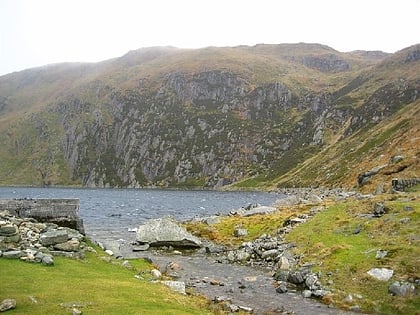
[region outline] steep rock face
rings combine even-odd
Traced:
[[[80,178],[86,186],[107,186],[134,187],[154,185],[164,186],[189,185],[213,187],[227,184],[238,180],[249,174],[266,170],[274,166],[284,154],[290,154],[301,145],[321,145],[329,104],[328,96],[307,95],[302,99],[294,96],[287,86],[279,82],[253,87],[237,74],[226,71],[206,71],[193,74],[171,73],[157,90],[147,92],[107,90],[106,101],[99,108],[78,99],[71,99],[57,105],[56,110],[62,114],[64,154],[70,165],[75,178]],[[296,127],[287,113],[292,109],[304,113],[302,121]]]

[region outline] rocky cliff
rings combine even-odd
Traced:
[[[277,178],[329,146],[380,123],[408,105],[418,102],[420,87],[418,45],[389,56],[385,54],[340,53],[328,47],[319,45],[299,44],[295,45],[259,45],[254,47],[210,48],[195,50],[182,50],[168,47],[144,49],[131,52],[120,58],[97,64],[47,67],[0,77],[0,115],[3,147],[0,156],[5,162],[0,169],[3,179],[2,184],[57,184],[78,183],[93,187],[136,187],[151,186],[174,187],[219,187],[249,178],[267,181]],[[34,71],[38,72],[40,80],[34,80]]]

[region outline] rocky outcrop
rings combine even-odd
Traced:
[[[197,248],[201,247],[201,242],[199,239],[188,232],[174,221],[168,218],[163,218],[159,219],[148,220],[145,224],[139,226],[136,233],[136,241],[140,244],[148,244],[155,247],[164,246],[171,246],[177,248],[181,247],[184,248]]]

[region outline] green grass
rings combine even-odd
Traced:
[[[307,223],[296,228],[287,236],[288,240],[295,243],[302,258],[302,262],[316,263],[316,269],[322,273],[322,280],[324,284],[330,281],[333,294],[329,298],[333,303],[342,307],[349,307],[353,305],[342,301],[347,294],[360,294],[363,298],[354,302],[362,307],[364,311],[373,312],[379,314],[417,314],[420,309],[420,297],[393,297],[388,292],[389,283],[418,277],[420,265],[420,249],[418,240],[420,227],[420,203],[413,201],[388,201],[384,204],[390,208],[390,212],[379,218],[364,218],[357,215],[371,212],[374,202],[357,201],[339,203],[314,217]],[[378,281],[367,275],[367,271],[376,267],[390,268],[394,270],[394,276],[387,282]],[[388,255],[380,260],[375,258],[378,249],[389,251]],[[357,234],[353,233],[357,226],[361,226],[361,232]],[[402,218],[410,218],[408,223],[401,223]],[[411,207],[411,211],[404,210],[405,205]]]
[[[18,306],[9,314],[69,314],[73,303],[85,314],[211,314],[207,309],[207,301],[199,297],[183,296],[172,291],[163,285],[150,282],[149,270],[151,266],[143,260],[130,260],[132,270],[121,266],[120,261],[114,260],[108,262],[101,259],[102,253],[96,254],[88,253],[87,258],[82,260],[74,260],[66,258],[56,257],[54,266],[48,267],[38,264],[32,264],[14,260],[0,259],[0,300],[7,298],[15,298]],[[133,276],[139,273],[143,274],[144,280],[139,280]],[[31,297],[35,298],[37,303],[32,302]]]

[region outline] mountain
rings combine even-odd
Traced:
[[[404,169],[394,173],[403,176],[416,176],[418,171],[420,64],[420,45],[414,45],[393,54],[362,51],[343,53],[324,45],[300,43],[291,44],[226,47],[209,47],[201,49],[180,49],[172,47],[152,47],[131,51],[122,57],[91,64],[57,64],[18,72],[0,77],[0,185],[80,185],[92,187],[194,187],[211,188],[229,185],[238,188],[328,185],[351,187],[355,185],[360,174],[397,155],[403,156]]]

